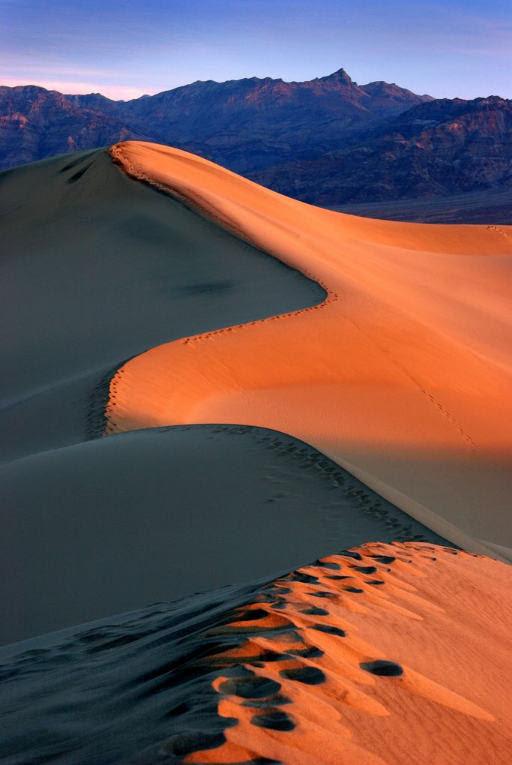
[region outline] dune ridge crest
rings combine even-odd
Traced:
[[[17,762],[65,757],[68,762],[207,763],[283,762],[289,765],[316,763],[442,763],[448,765],[510,762],[512,751],[512,720],[508,712],[512,671],[510,644],[512,567],[501,562],[429,542],[384,543],[370,542],[323,554],[311,563],[241,585],[231,585],[92,622],[0,649],[0,673],[7,691],[0,755]],[[198,565],[206,559],[200,552],[191,559]]]
[[[324,210],[284,197],[192,154],[152,144],[128,142],[111,147],[112,158],[128,175],[166,191],[324,286],[328,298],[317,306],[160,345],[125,363],[112,379],[106,413],[108,433],[163,425],[219,422],[251,424],[287,432],[315,446],[387,498],[453,542],[473,550],[512,559],[512,534],[508,520],[509,498],[512,491],[512,314],[509,291],[512,280],[512,241],[510,227],[493,226],[408,224],[364,219]]]
[[[500,623],[486,625],[492,611],[485,609],[473,620],[471,603],[482,585],[499,598],[504,595],[510,568],[496,561],[435,545],[412,543],[396,544],[370,543],[323,558],[269,583],[252,602],[236,608],[229,621],[209,631],[212,637],[233,638],[233,645],[203,660],[217,669],[212,685],[218,696],[218,714],[227,721],[222,744],[186,754],[184,763],[218,763],[258,761],[261,757],[294,765],[307,762],[352,763],[355,759],[371,764],[406,761],[412,756],[422,762],[434,762],[442,750],[444,762],[479,762],[512,754],[512,729],[506,719],[508,661],[503,664],[504,678],[495,683],[496,661],[485,651],[486,637],[493,635],[501,658],[505,649],[500,637],[512,615],[504,600]],[[164,752],[174,753],[187,736],[177,737],[162,747]],[[478,652],[478,673],[467,672],[467,661]]]

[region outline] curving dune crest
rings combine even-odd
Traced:
[[[242,423],[284,431],[313,445],[437,533],[470,550],[512,559],[512,529],[509,520],[512,475],[512,312],[510,294],[512,283],[512,227],[500,226],[437,225],[409,224],[362,219],[309,206],[268,190],[194,155],[154,144],[129,142],[113,146],[110,154],[126,173],[172,194],[323,285],[329,295],[317,306],[160,345],[126,362],[113,377],[106,412],[108,433],[175,424],[210,423]]]
[[[0,673],[6,698],[0,754],[13,762],[64,759],[66,763],[230,763],[285,763],[289,765],[333,765],[410,763],[454,765],[509,762],[512,757],[512,722],[509,712],[511,673],[510,653],[512,568],[501,562],[436,545],[371,543],[330,555],[264,584],[232,586],[58,632],[0,650]],[[204,565],[198,555],[191,563]]]
[[[496,561],[433,545],[406,543],[402,545],[370,544],[319,560],[271,583],[252,603],[237,609],[228,623],[214,632],[238,637],[239,644],[209,658],[213,665],[222,668],[212,683],[218,695],[218,714],[226,720],[225,743],[187,754],[183,762],[208,763],[283,761],[290,765],[313,762],[336,765],[361,762],[373,765],[405,761],[458,763],[503,762],[512,755],[512,725],[507,712],[509,667],[505,637],[512,610],[501,600],[511,569]],[[475,590],[485,589],[500,609],[500,620],[495,620],[491,603],[474,613]],[[178,737],[163,749],[171,753],[185,742]],[[497,652],[491,656],[482,648],[490,637]],[[470,655],[475,662],[474,669],[468,668]]]

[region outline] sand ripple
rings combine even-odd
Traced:
[[[200,763],[282,762],[291,765],[306,763],[431,763],[480,765],[484,762],[508,762],[512,757],[512,724],[508,713],[512,675],[510,640],[512,610],[509,597],[512,568],[494,560],[426,543],[368,544],[330,555],[266,584],[231,587],[37,639],[0,651],[4,731],[0,752],[10,763],[62,758],[67,762]]]

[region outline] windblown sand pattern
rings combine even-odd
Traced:
[[[268,583],[225,588],[169,604],[160,603],[143,610],[0,649],[4,723],[0,755],[15,763],[60,757],[66,762],[137,763],[301,763],[441,763],[445,765],[507,763],[512,757],[512,722],[510,708],[512,608],[509,595],[512,584],[512,569],[504,563],[436,545],[416,543],[392,544],[373,543],[325,557]]]
[[[512,546],[512,533],[508,515],[512,483],[512,311],[510,305],[512,234],[510,227],[406,224],[360,219],[308,206],[272,192],[191,154],[151,144],[130,142],[113,146],[112,156],[128,174],[169,191],[323,285],[329,296],[318,306],[161,345],[125,363],[111,381],[107,433],[162,425],[211,422],[246,423],[287,432],[318,448],[394,503],[449,540],[474,551],[496,551],[493,545]],[[500,553],[510,559],[510,549]]]
[[[512,616],[511,602],[501,601],[496,619],[489,604],[475,612],[475,593],[492,591],[491,601],[511,577],[507,566],[443,547],[412,543],[385,545],[376,543],[328,557],[275,581],[252,603],[237,610],[232,621],[214,632],[240,635],[240,647],[212,656],[212,662],[223,669],[212,683],[219,696],[218,711],[226,720],[225,741],[221,746],[188,754],[183,761],[191,763],[278,762],[295,763],[386,763],[407,761],[457,763],[505,762],[512,757],[512,722],[507,710],[510,697],[507,685],[511,672],[509,627]],[[163,748],[170,753],[186,747],[186,736],[178,737]],[[487,653],[485,646],[490,637],[498,651]]]

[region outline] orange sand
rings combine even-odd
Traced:
[[[512,559],[512,527],[509,510],[512,491],[512,227],[408,224],[358,218],[317,208],[281,196],[194,155],[154,144],[129,142],[112,147],[112,156],[128,174],[161,187],[322,284],[329,293],[323,304],[293,313],[161,345],[127,362],[113,378],[107,410],[108,432],[186,423],[242,423],[272,428],[292,434],[319,449],[391,501],[439,533],[467,549]]]
[[[512,605],[508,594],[512,585],[512,569],[500,562],[426,544],[383,545],[375,542],[356,549],[359,560],[340,554],[323,559],[330,567],[311,565],[278,580],[252,604],[239,609],[231,622],[218,631],[240,637],[240,645],[208,659],[226,671],[212,682],[219,695],[218,714],[238,721],[225,730],[226,744],[186,756],[185,763],[237,763],[264,757],[294,765],[359,763],[363,765],[407,762],[475,765],[512,762],[512,718],[510,712]],[[393,663],[397,675],[378,675],[360,665],[377,660]],[[289,729],[275,729],[283,720]]]

